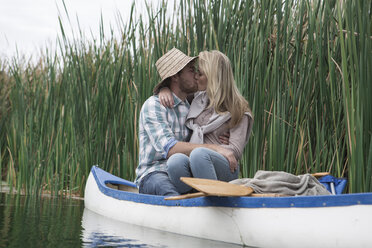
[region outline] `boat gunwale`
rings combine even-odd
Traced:
[[[359,205],[372,205],[372,193],[360,193],[336,195],[306,196],[270,197],[224,197],[210,196],[177,200],[165,200],[166,196],[151,195],[113,189],[107,186],[106,183],[116,184],[120,184],[132,187],[137,187],[134,183],[113,175],[96,166],[92,166],[91,172],[99,189],[103,194],[116,199],[121,200],[153,205],[168,206],[197,207],[219,207],[242,208],[316,208],[335,207]]]

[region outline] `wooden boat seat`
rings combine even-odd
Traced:
[[[106,182],[106,186],[113,189],[124,191],[128,192],[139,193],[138,189],[137,188],[126,185],[121,184],[107,183]]]

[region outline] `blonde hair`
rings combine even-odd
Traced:
[[[199,67],[205,74],[208,81],[206,91],[210,102],[208,107],[213,107],[218,114],[224,114],[230,111],[231,119],[229,124],[231,128],[235,127],[241,120],[245,112],[251,112],[248,101],[242,96],[237,87],[234,78],[230,61],[227,56],[216,50],[211,51],[204,51],[199,54]]]

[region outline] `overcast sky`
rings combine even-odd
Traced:
[[[56,38],[60,33],[60,29],[58,20],[59,12],[64,24],[64,29],[71,30],[65,14],[62,0],[0,0],[0,58],[13,57],[17,51],[22,54],[39,54],[40,49],[46,46],[50,47],[56,44]],[[99,27],[101,12],[103,17],[106,32],[110,30],[110,26],[117,30],[118,26],[117,18],[119,14],[125,22],[129,19],[132,0],[65,0],[66,7],[71,20],[74,30],[77,30],[76,16],[79,18],[80,25],[84,32],[90,36],[91,31],[96,37],[99,37]],[[137,9],[145,12],[145,7],[144,0],[136,0]],[[161,0],[151,0],[152,5],[157,6]],[[167,7],[172,8],[172,6]]]

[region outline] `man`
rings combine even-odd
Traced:
[[[139,128],[139,164],[136,170],[136,182],[140,193],[160,195],[177,195],[179,194],[169,178],[167,172],[167,160],[172,154],[179,153],[183,153],[189,155],[192,150],[198,147],[204,147],[212,149],[220,153],[228,159],[230,163],[237,163],[234,155],[232,151],[217,145],[207,144],[192,144],[184,141],[188,141],[190,132],[185,125],[186,118],[189,110],[190,105],[186,99],[187,96],[197,91],[197,84],[194,64],[197,57],[189,57],[177,49],[173,48],[165,54],[155,63],[161,80],[154,88],[154,95],[147,99],[143,105],[140,113]],[[174,104],[173,108],[167,108],[161,105],[157,94],[160,88],[165,86],[169,87],[172,92],[174,99]]]

